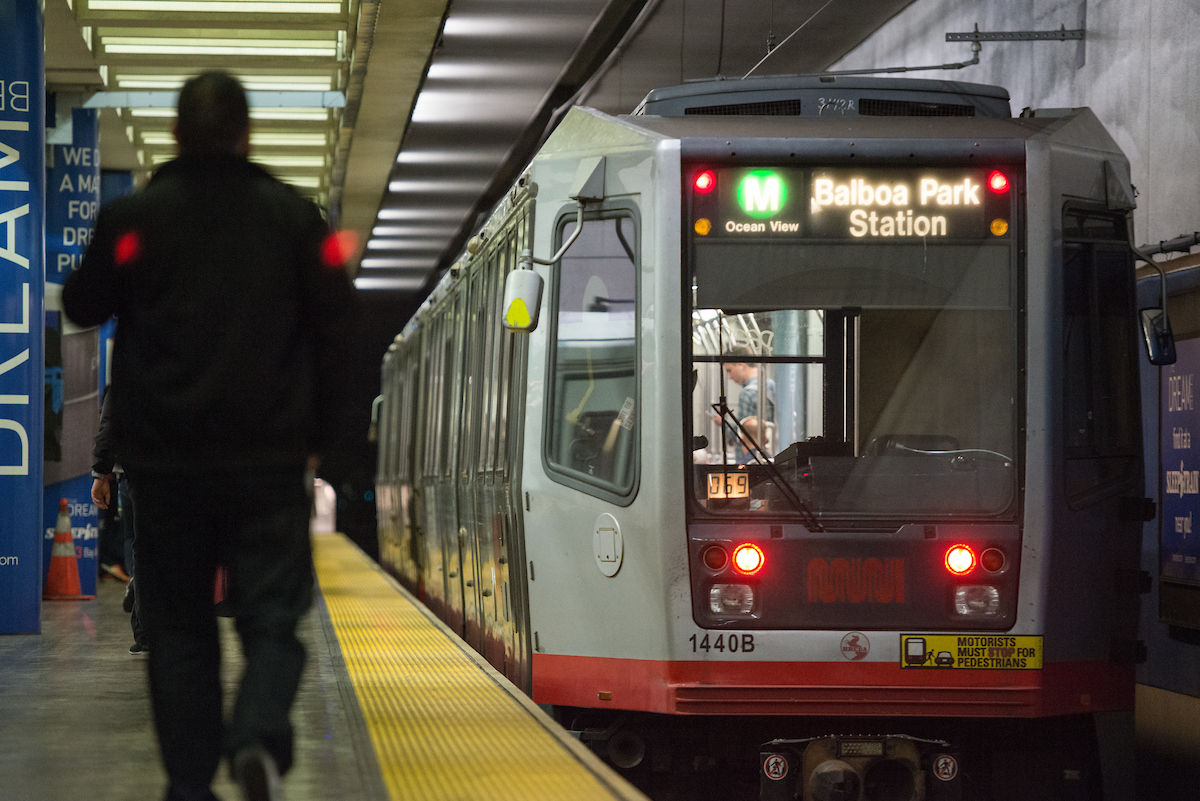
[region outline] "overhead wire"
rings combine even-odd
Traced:
[[[829,6],[833,3],[833,0],[828,0],[824,4],[781,42],[777,46],[772,49],[742,77],[743,80],[747,78],[773,54],[776,52]]]

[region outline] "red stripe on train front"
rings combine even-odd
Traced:
[[[1132,708],[1134,695],[1133,668],[1104,662],[1049,663],[1041,670],[912,670],[889,663],[841,663],[657,661],[541,654],[533,654],[533,699],[540,704],[627,709],[671,714],[952,716],[957,717],[1033,717]]]

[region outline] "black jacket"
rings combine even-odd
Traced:
[[[116,446],[112,432],[112,420],[111,411],[112,407],[110,390],[106,388],[102,403],[100,423],[97,435],[94,439],[92,471],[92,476],[96,478],[103,478],[117,469],[116,456],[115,450]]]
[[[69,276],[62,293],[65,312],[77,325],[98,325],[114,314],[118,317],[112,376],[112,423],[117,459],[123,466],[176,473],[218,469],[293,469],[328,446],[342,419],[356,311],[354,291],[328,229],[315,206],[242,157],[198,153],[162,166],[143,191],[108,205],[101,212],[81,267]]]

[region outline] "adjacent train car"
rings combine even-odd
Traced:
[[[1144,497],[1128,161],[1088,108],[1010,114],[1004,89],[952,82],[823,77],[701,83],[656,91],[629,117],[573,108],[385,356],[378,491],[381,562],[500,670],[646,788],[698,786],[741,772],[761,798],[878,801],[1132,798],[1132,714]],[[538,262],[546,289],[514,313],[503,291]]]

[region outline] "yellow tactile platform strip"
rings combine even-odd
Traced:
[[[551,799],[643,799],[642,795],[552,721],[541,709],[483,660],[341,534],[315,534],[313,545],[318,582],[388,791],[393,801],[404,799],[472,801]]]

